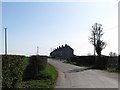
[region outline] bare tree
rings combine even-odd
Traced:
[[[107,45],[106,42],[105,43],[102,39],[101,41],[101,37],[102,37],[104,33],[103,34],[103,29],[101,24],[96,23],[92,26],[91,33],[91,37],[89,37],[89,40],[92,45],[94,45],[94,47],[96,51],[99,56],[101,55],[101,52],[106,46]]]

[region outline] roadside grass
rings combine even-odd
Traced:
[[[95,66],[87,65],[81,65],[83,64],[79,65],[78,66],[86,68],[89,68],[93,69],[94,67]]]
[[[109,67],[109,69],[108,67],[106,71],[114,73],[120,73],[120,69],[116,67]]]
[[[65,60],[64,63],[66,63],[78,66],[87,68],[96,69],[94,66],[88,65],[79,64],[79,65],[75,62],[71,62],[67,60]],[[116,67],[107,67],[107,69],[102,69],[108,72],[116,73],[120,73],[120,68]],[[101,70],[101,69],[100,68],[100,70]]]
[[[66,63],[78,66],[88,68],[93,68],[95,66],[87,65],[79,64],[79,65],[75,62],[71,62],[67,60],[65,60],[64,63]]]
[[[63,63],[71,63],[67,60],[64,60]]]
[[[23,65],[24,71],[29,64],[29,57],[25,57],[24,62],[23,60],[24,67]]]
[[[72,64],[73,65],[77,65],[77,63],[75,62],[71,62],[67,60],[64,60],[64,63]]]
[[[54,86],[56,82],[58,75],[58,73],[54,66],[53,66],[49,64],[47,64],[47,66],[45,70],[40,71],[38,75],[35,80],[30,80],[24,81],[20,84],[19,85],[20,88],[54,88]]]

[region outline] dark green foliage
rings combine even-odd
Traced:
[[[119,62],[120,64],[119,57],[117,56],[110,56],[108,60],[108,63],[107,70],[111,72],[118,72],[119,74],[120,70],[119,64],[120,66]]]
[[[44,70],[46,68],[47,64],[47,56],[37,56],[39,55],[36,56],[37,64],[36,65],[38,66],[38,70]]]
[[[96,56],[95,59],[95,68],[98,69],[107,69],[108,61],[109,57],[107,56]]]
[[[76,62],[76,65],[88,65],[86,66],[90,65],[90,66],[95,64],[95,61],[94,56],[78,56],[76,57],[71,57],[70,60],[72,62]]]
[[[30,88],[34,89],[35,88],[40,88],[37,90],[41,90],[42,87],[44,90],[46,90],[48,87],[49,89],[50,90],[52,88],[53,88],[58,76],[58,73],[54,66],[53,66],[49,64],[47,64],[47,67],[43,70],[39,71],[39,73],[37,77],[36,78],[36,79],[24,81],[22,83],[22,88]]]
[[[44,56],[34,55],[30,57],[29,65],[27,67],[25,71],[23,76],[23,80],[25,80],[36,79],[39,71],[44,70],[46,68],[47,64],[47,56]]]
[[[3,76],[2,89],[11,88],[39,88],[41,90],[43,88],[45,89],[43,90],[47,90],[47,88],[53,88],[58,76],[58,72],[56,70],[52,65],[48,64],[47,63],[47,57],[45,56],[31,56],[30,58],[28,57],[16,55],[3,55],[2,62],[3,66],[2,64],[3,71],[2,72]]]
[[[96,57],[92,56],[79,56],[75,57],[71,57],[69,61],[68,62],[73,64],[74,63],[76,64],[74,65],[83,66],[93,66],[93,68],[98,69],[106,69],[104,70],[109,69],[113,69],[111,68],[118,70],[120,70],[120,63],[119,65],[120,62],[117,56],[113,57],[105,56],[94,56]]]
[[[14,55],[2,55],[2,77],[3,75],[2,86],[4,88],[15,88],[17,84],[18,83],[22,81],[22,77],[24,68],[24,66],[23,62],[25,58],[24,56]]]

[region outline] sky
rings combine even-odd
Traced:
[[[49,55],[51,51],[51,47],[53,49],[58,47],[59,46],[67,44],[73,48],[74,50],[74,54],[77,55],[84,55],[93,54],[93,45],[91,45],[88,39],[88,36],[90,36],[91,30],[92,25],[96,22],[102,24],[104,34],[102,38],[103,40],[107,42],[107,46],[106,47],[102,52],[102,54],[107,55],[109,55],[109,52],[114,52],[118,53],[118,3],[117,1],[113,2],[97,2],[91,1],[93,2],[2,2],[0,5],[2,9],[0,10],[2,14],[1,13],[2,21],[2,27],[0,26],[2,28],[0,32],[1,33],[0,46],[0,54],[4,54],[4,28],[7,27],[8,49],[8,54],[13,54],[30,55],[37,54],[37,45],[39,48],[39,54],[42,55]]]

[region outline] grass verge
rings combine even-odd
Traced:
[[[107,69],[102,69],[108,72],[116,73],[120,73],[120,68],[114,67],[107,67]],[[95,68],[93,67],[95,66],[87,65],[81,65],[83,64],[79,65],[75,62],[70,62],[66,60],[63,62],[66,63],[78,66],[88,68],[97,69]],[[101,70],[101,69],[100,68],[100,70]]]
[[[37,76],[36,80],[32,80],[24,81],[19,85],[21,89],[22,88],[54,88],[54,86],[56,82],[58,75],[58,73],[54,66],[53,66],[49,64],[47,64],[47,66],[45,70],[40,71],[38,76]]]
[[[109,69],[108,67],[106,71],[114,73],[120,73],[120,69],[116,67],[109,67]]]
[[[79,63],[79,65],[75,62],[70,62],[66,60],[63,62],[66,63],[78,66],[88,68],[93,68],[93,66],[89,65],[85,65],[81,64],[81,66]]]

